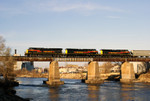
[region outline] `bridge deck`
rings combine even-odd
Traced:
[[[67,62],[84,62],[97,61],[101,61],[105,62],[103,61],[118,62],[132,61],[139,62],[150,62],[150,58],[139,58],[139,57],[137,58],[133,57],[135,58],[131,57],[133,58],[129,57],[127,58],[117,57],[108,57],[110,58],[106,57],[100,57],[86,58],[88,57],[84,58],[85,57],[81,58],[82,57],[78,58],[80,57],[75,58],[71,57],[73,58],[64,58],[66,57],[62,58],[59,58],[55,57],[57,58],[53,57],[32,57],[18,56],[14,56],[14,59],[17,61],[52,61]]]

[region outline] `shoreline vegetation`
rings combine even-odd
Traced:
[[[1,57],[0,65],[0,77],[1,75],[3,75],[2,79],[1,76],[0,79],[0,101],[28,101],[30,100],[26,99],[20,97],[16,95],[16,91],[12,88],[19,85],[20,84],[16,81],[15,80],[14,65],[16,61],[12,58],[11,52],[11,48],[10,48],[5,45],[5,41],[3,37],[1,35],[0,38],[0,56],[7,56],[5,57]]]

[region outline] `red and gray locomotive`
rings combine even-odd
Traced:
[[[62,48],[42,48],[30,47],[30,48],[26,50],[25,55],[26,56],[56,56],[57,55],[62,54]]]

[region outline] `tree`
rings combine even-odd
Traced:
[[[111,62],[107,62],[105,63],[104,63],[99,67],[105,69],[103,70],[105,74],[106,73],[110,73],[110,69],[114,66]]]
[[[15,62],[11,54],[11,49],[8,47],[6,47],[5,42],[5,41],[1,35],[0,37],[0,57],[1,55],[0,59],[1,57],[0,62],[0,74],[2,74],[5,80],[8,80],[14,78],[14,64]]]

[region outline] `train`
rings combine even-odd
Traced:
[[[129,51],[128,49],[100,49],[99,51],[95,49],[81,49],[71,48],[67,48],[65,49],[65,53],[63,53],[63,48],[42,48],[34,47],[30,47],[30,48],[26,50],[25,55],[26,56],[30,57],[35,56],[46,56],[51,57],[49,56],[56,57],[65,57],[63,56],[72,57],[82,56],[87,57],[107,57],[105,56],[110,57],[150,57],[150,50],[133,50]]]

